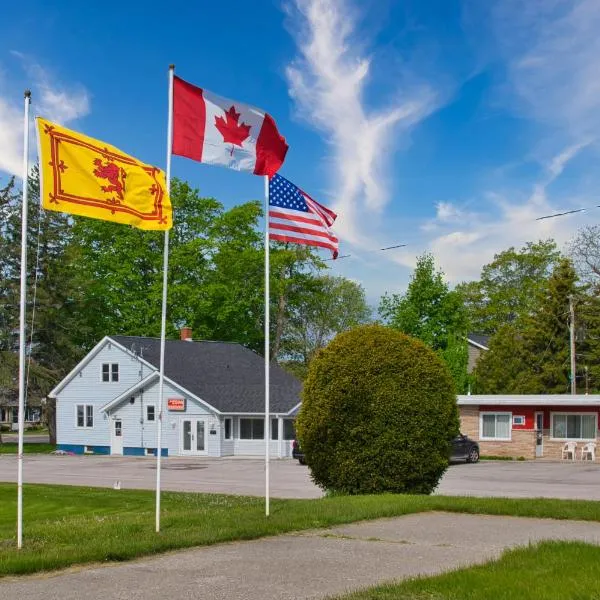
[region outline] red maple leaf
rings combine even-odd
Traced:
[[[244,123],[238,124],[240,113],[235,112],[235,107],[232,105],[229,110],[225,112],[225,119],[221,116],[215,118],[215,125],[223,137],[224,142],[228,142],[241,147],[243,142],[249,137],[251,126]]]

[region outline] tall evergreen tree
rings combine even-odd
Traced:
[[[570,389],[570,343],[569,320],[569,298],[573,297],[576,302],[581,296],[581,291],[577,287],[577,277],[571,262],[567,259],[561,259],[543,289],[538,293],[532,314],[526,316],[519,322],[501,327],[491,339],[489,349],[480,360],[475,370],[476,392],[481,393],[513,393],[517,394],[568,393]]]

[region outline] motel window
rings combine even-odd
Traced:
[[[119,381],[119,363],[103,363],[102,366],[102,382],[108,382],[110,381],[115,382]]]
[[[284,419],[283,426],[283,434],[284,440],[290,441],[295,439],[294,420],[290,419]]]
[[[155,421],[155,406],[153,405],[148,405],[146,408],[146,417],[147,421]]]
[[[260,440],[264,439],[264,419],[252,418],[240,418],[240,439],[245,440]]]
[[[552,414],[551,425],[552,437],[558,439],[576,439],[587,440],[596,438],[597,422],[595,413],[589,414]]]
[[[76,405],[76,426],[82,428],[93,428],[94,423],[93,410],[93,405]]]
[[[480,422],[480,440],[511,440],[511,431],[512,413],[485,413],[481,413]]]
[[[271,440],[278,440],[278,420],[277,418],[273,418],[272,420],[271,418]]]
[[[224,421],[224,439],[228,440],[232,439],[232,419],[230,418],[225,418]]]

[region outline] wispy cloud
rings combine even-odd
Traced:
[[[556,210],[555,203],[547,198],[547,189],[576,155],[590,144],[584,143],[567,147],[548,161],[539,180],[533,183],[528,195],[518,191],[512,194],[489,192],[482,194],[478,210],[466,210],[452,203],[444,202],[438,204],[436,217],[425,224],[422,242],[429,251],[433,252],[450,281],[457,282],[478,277],[482,266],[493,259],[493,255],[512,246],[520,247],[529,241],[552,238],[561,246],[571,238],[576,228],[585,218],[580,215],[537,221],[538,217],[550,214]],[[580,207],[583,199],[571,198],[568,205],[560,208]],[[405,255],[395,258],[400,264],[411,266]]]
[[[22,53],[12,51],[12,55],[17,58],[23,74],[12,79],[23,80],[32,91],[32,113],[40,114],[51,120],[65,124],[89,114],[90,109],[90,95],[83,86],[76,84],[66,84],[58,80],[46,69]],[[0,98],[0,170],[10,174],[21,175],[22,167],[23,137],[23,103],[21,95],[4,81],[5,77],[0,74],[1,89]]]
[[[335,208],[340,214],[338,230],[345,241],[365,246],[371,214],[379,214],[389,199],[385,168],[389,154],[399,133],[405,132],[423,119],[434,110],[439,100],[433,88],[423,82],[406,89],[385,107],[372,107],[365,101],[365,92],[368,86],[372,58],[360,51],[364,44],[359,38],[355,8],[343,0],[297,0],[288,7],[296,26],[302,24],[294,33],[299,53],[286,70],[290,94],[294,101],[299,115],[324,134],[330,146],[335,170],[335,181],[331,182],[335,192]]]

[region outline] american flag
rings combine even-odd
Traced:
[[[330,229],[337,216],[334,212],[315,201],[307,194],[280,175],[276,174],[269,179],[269,238],[273,240],[327,248],[332,251],[334,260],[338,255],[338,239]]]

